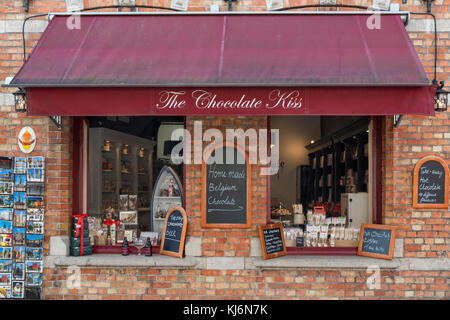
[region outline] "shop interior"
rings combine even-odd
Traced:
[[[270,129],[279,129],[279,172],[270,177],[271,223],[281,222],[284,226],[286,246],[298,246],[296,238],[304,238],[303,246],[354,246],[361,223],[371,223],[371,189],[371,148],[369,136],[370,117],[342,116],[271,116]],[[172,130],[184,127],[184,117],[114,117],[89,117],[89,210],[90,224],[98,224],[98,230],[104,228],[104,221],[120,221],[120,232],[116,233],[116,239],[95,239],[96,245],[119,245],[124,238],[134,239],[143,233],[152,240],[153,245],[159,244],[166,214],[175,206],[183,206],[183,165],[172,163],[170,155],[178,141],[171,141]],[[95,226],[90,226],[95,235]],[[331,242],[333,233],[336,241]],[[321,242],[320,236],[327,239]]]
[[[173,206],[182,206],[183,196],[182,192],[183,170],[182,164],[176,164],[172,162],[171,156],[172,148],[180,141],[171,141],[171,135],[174,129],[184,128],[184,117],[125,117],[113,116],[111,117],[88,117],[89,123],[89,226],[96,245],[112,245],[121,244],[125,237],[131,242],[139,236],[149,237],[154,245],[159,244],[166,214]],[[110,225],[114,222],[117,229],[116,239],[107,238],[106,234],[114,234],[110,232],[101,232],[105,227],[104,220]]]
[[[299,237],[304,239],[302,246],[313,247],[328,246],[345,247],[356,247],[360,227],[362,223],[371,223],[370,197],[371,181],[370,171],[371,148],[369,136],[370,117],[345,116],[273,116],[269,119],[271,129],[279,129],[279,172],[271,177],[271,222],[283,222],[286,246],[300,246],[296,241]]]

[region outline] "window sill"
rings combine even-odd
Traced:
[[[175,269],[191,268],[195,267],[199,262],[195,257],[185,257],[181,259],[163,255],[154,255],[150,257],[135,255],[124,256],[116,254],[93,254],[93,255],[77,257],[71,256],[66,257],[62,256],[53,257],[52,262],[48,261],[57,267],[68,267],[72,266],[85,267],[131,267],[154,268],[177,268]]]
[[[376,266],[382,269],[396,269],[400,267],[400,263],[397,259],[387,260],[376,259],[358,256],[310,256],[306,257],[304,256],[289,255],[272,259],[264,260],[261,258],[254,258],[253,263],[254,266],[259,269],[278,269],[282,268],[305,269],[366,269],[370,266]]]
[[[357,256],[357,247],[286,247],[288,255],[327,255],[336,256],[334,255],[343,256]]]
[[[95,245],[91,248],[93,248],[92,253],[95,254],[121,254],[121,245],[109,245],[101,246]],[[159,254],[160,252],[160,246],[152,246],[152,254]],[[131,244],[129,248],[131,254],[136,254],[138,253],[138,249],[132,245]],[[145,249],[141,249],[141,254],[143,254],[143,250]]]

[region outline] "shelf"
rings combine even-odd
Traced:
[[[137,211],[139,212],[144,211],[150,211],[150,208],[139,208]]]
[[[102,172],[107,173],[112,172],[115,170],[102,170]]]
[[[166,219],[164,218],[152,218],[156,221],[163,221]]]

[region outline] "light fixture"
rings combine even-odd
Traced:
[[[187,10],[189,6],[189,0],[171,0],[170,8],[178,10],[187,11]]]
[[[313,144],[314,144],[315,141],[313,140],[312,139],[310,143]]]
[[[20,88],[12,94],[14,95],[15,112],[25,112],[27,111],[26,102],[26,95],[25,91],[21,88]]]
[[[439,83],[435,80],[434,79],[431,83],[437,87],[436,94],[434,98],[434,107],[435,111],[439,112],[443,112],[447,111],[448,103],[448,94],[449,92],[444,89],[443,90],[444,85],[444,81],[440,81]]]
[[[270,145],[271,150],[274,146],[275,148],[275,144],[270,144]]]
[[[266,2],[266,6],[267,10],[272,11],[272,10],[276,10],[284,8],[284,1],[282,0],[265,0]]]

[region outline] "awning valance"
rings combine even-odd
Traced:
[[[68,16],[54,16],[35,48],[10,85],[26,88],[29,115],[72,115],[231,114],[395,114],[406,113],[433,114],[433,89],[408,36],[399,15],[380,15],[380,29],[368,29],[367,24],[368,14],[303,15],[297,14],[158,14],[154,15],[81,15],[80,29],[68,29],[67,23]],[[179,105],[162,108],[173,96]],[[254,100],[255,107],[248,107],[247,100]]]

